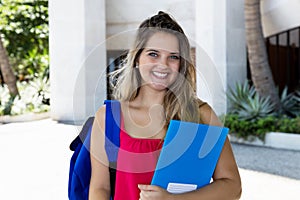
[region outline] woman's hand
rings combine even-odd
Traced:
[[[139,184],[138,187],[141,191],[139,200],[171,200],[173,195],[172,194],[168,192],[164,189],[158,186],[150,185],[143,185]]]

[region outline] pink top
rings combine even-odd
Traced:
[[[124,129],[124,124],[123,119],[121,119],[120,142],[120,147],[118,155],[117,164],[117,168],[115,190],[115,195],[114,200],[138,200],[140,191],[138,188],[138,184],[150,184],[152,179],[155,168],[162,145],[161,139],[134,138],[127,134]]]

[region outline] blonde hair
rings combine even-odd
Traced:
[[[171,85],[170,85],[164,98],[163,107],[164,105],[166,116],[166,123],[168,124],[171,119],[196,122],[200,122],[199,108],[199,100],[196,95],[195,91],[196,89],[194,77],[195,73],[195,66],[193,65],[190,50],[190,45],[188,40],[182,29],[171,16],[161,11],[159,13],[141,23],[139,27],[135,41],[132,48],[128,53],[122,67],[111,74],[116,79],[116,83],[113,86],[113,97],[122,101],[133,101],[138,95],[141,84],[141,77],[139,72],[135,65],[149,38],[155,33],[160,32],[164,32],[172,34],[176,36],[179,42],[180,62],[180,67],[178,76],[175,82]]]

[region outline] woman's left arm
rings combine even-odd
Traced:
[[[213,182],[210,184],[204,187],[194,191],[181,194],[171,194],[167,192],[163,189],[157,186],[147,185],[140,185],[139,187],[141,190],[141,200],[162,199],[170,199],[174,200],[178,199],[193,200],[199,199],[212,200],[220,200],[218,199],[226,200],[230,200],[239,199],[241,195],[242,189],[241,185],[241,181],[238,169],[233,153],[228,137],[225,142],[213,175]],[[222,124],[210,106],[206,105],[201,107],[200,112],[202,123],[218,126],[222,126]]]

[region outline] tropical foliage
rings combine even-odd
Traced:
[[[17,82],[17,85],[20,91],[20,96],[15,98],[14,99],[10,97],[7,87],[0,87],[0,115],[16,115],[30,113],[38,113],[48,111],[50,110],[50,104],[49,106],[50,97],[49,80],[46,78],[40,79],[42,78],[38,78],[33,80],[28,83],[24,82]]]
[[[11,65],[21,81],[31,79],[41,75],[47,75],[47,70],[49,66],[48,49],[48,39],[49,35],[48,26],[48,1],[42,0],[0,0],[0,28],[2,36],[4,39],[4,44],[9,56]]]
[[[10,115],[20,114],[28,112],[41,112],[49,109],[49,94],[48,90],[49,84],[49,46],[48,41],[49,37],[48,22],[48,0],[0,0],[0,33],[6,50],[9,57],[10,64],[14,71],[18,81],[17,85],[19,90],[20,95],[16,97],[11,97],[4,82],[0,80],[1,85],[0,88],[1,93],[0,106],[0,115],[12,114]]]
[[[297,90],[292,93],[289,93],[288,95],[288,89],[289,88],[285,87],[281,95],[280,101],[281,103],[281,110],[279,110],[279,114],[285,114],[291,117],[295,117],[300,116],[300,90]]]
[[[300,133],[300,92],[299,90],[289,94],[287,92],[287,88],[282,92],[280,100],[281,108],[280,110],[276,109],[273,102],[267,97],[263,97],[259,96],[254,87],[249,85],[247,81],[236,85],[235,89],[230,89],[227,95],[231,105],[228,114],[224,117],[225,126],[229,127],[231,131],[241,137],[247,137],[250,135],[254,135],[263,138],[265,133],[277,131],[291,133]]]
[[[230,89],[229,91],[228,98],[231,104],[230,110],[229,113],[232,114],[236,114],[240,119],[252,121],[252,122],[264,117],[275,114],[274,113],[274,105],[270,100],[268,97],[261,97],[256,91],[254,86],[250,86],[247,81],[242,84],[236,84],[236,86],[235,90]]]

